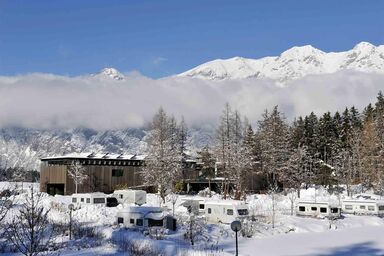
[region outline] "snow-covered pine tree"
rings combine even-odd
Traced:
[[[147,139],[148,147],[147,157],[146,158],[142,173],[143,184],[157,187],[159,191],[160,196],[165,203],[166,190],[172,190],[176,181],[180,179],[182,175],[182,169],[181,156],[177,141],[177,132],[175,119],[167,115],[163,108],[160,108],[154,116],[150,125]]]
[[[75,193],[78,193],[78,186],[84,183],[84,182],[88,177],[89,176],[85,173],[85,169],[79,161],[73,161],[69,167],[68,169],[68,173],[69,177],[73,180],[75,187]]]
[[[285,168],[289,157],[289,147],[288,126],[285,122],[285,118],[279,111],[276,105],[270,114],[266,109],[263,115],[263,119],[259,123],[258,137],[260,141],[261,147],[261,158],[262,168],[263,172],[268,175],[268,180],[269,186],[274,188],[277,186],[278,180]]]

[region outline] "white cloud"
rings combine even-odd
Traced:
[[[106,129],[115,129],[129,127],[140,127],[150,120],[155,111],[161,106],[177,117],[183,115],[190,124],[199,125],[210,123],[216,123],[226,101],[250,118],[252,122],[256,123],[264,109],[279,105],[289,119],[297,115],[309,114],[312,110],[319,114],[328,111],[342,110],[347,106],[354,105],[360,109],[370,102],[374,102],[378,91],[384,89],[384,75],[350,72],[340,72],[335,74],[311,76],[293,82],[285,88],[276,87],[271,80],[259,80],[225,81],[217,82],[186,78],[175,78],[171,77],[155,80],[133,74],[128,76],[122,81],[117,81],[87,76],[73,78],[48,74],[31,74],[13,77],[0,77],[0,126],[18,126],[36,128],[62,128],[85,127],[101,130]]]

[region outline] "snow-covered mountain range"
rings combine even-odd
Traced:
[[[352,49],[348,51],[340,52],[324,52],[309,45],[298,47],[294,47],[283,52],[280,56],[266,57],[259,59],[249,59],[240,57],[236,57],[228,59],[218,59],[200,65],[192,69],[177,75],[179,77],[189,77],[213,80],[243,79],[252,78],[267,78],[276,80],[281,84],[285,84],[292,80],[298,79],[311,74],[328,74],[343,70],[353,70],[365,72],[373,72],[384,73],[384,45],[376,46],[366,42],[361,42]]]
[[[174,82],[186,78],[204,79],[204,85],[210,81],[237,80],[238,85],[242,79],[272,79],[284,87],[291,81],[299,79],[309,75],[315,75],[328,74],[344,70],[354,70],[362,72],[372,72],[384,74],[384,46],[375,46],[369,43],[363,42],[358,44],[351,50],[343,52],[333,52],[327,53],[310,46],[294,47],[284,52],[280,56],[257,59],[248,59],[237,57],[225,60],[213,60],[190,70],[169,78]],[[145,153],[145,129],[131,128],[116,130],[98,131],[91,129],[53,129],[49,130],[12,127],[8,128],[0,127],[0,167],[23,167],[27,169],[39,169],[40,157],[66,154],[74,152],[101,152],[138,154]],[[100,84],[119,84],[132,79],[113,68],[105,68],[99,72],[85,77],[84,79],[89,79],[91,83],[95,81]],[[200,148],[209,143],[214,132],[213,127],[191,129],[191,141],[192,149]]]

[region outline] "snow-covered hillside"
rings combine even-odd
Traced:
[[[310,74],[324,74],[333,73],[342,70],[355,70],[365,72],[373,72],[384,73],[384,45],[376,46],[366,42],[361,42],[352,49],[344,52],[332,52],[326,53],[309,45],[298,47],[294,47],[284,52],[279,56],[260,58],[262,59],[250,59],[238,57],[223,60],[219,59],[208,62],[182,73],[176,76],[183,77],[190,77],[213,80],[237,79],[256,78],[264,78],[275,79],[281,84],[285,84],[286,82],[300,78]]]
[[[13,127],[0,129],[0,168],[12,168],[21,167],[30,170],[39,170],[40,160],[41,157],[60,155],[77,152],[99,152],[120,153],[139,154],[144,153],[146,149],[145,136],[145,129],[131,128],[120,130],[97,131],[90,129],[63,129],[45,130],[21,128],[15,128]],[[190,129],[190,145],[189,149],[194,153],[197,148],[201,148],[207,144],[211,140],[214,129],[207,127],[204,129]]]

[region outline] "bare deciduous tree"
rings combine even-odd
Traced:
[[[26,200],[12,219],[7,225],[5,231],[7,239],[24,255],[33,256],[47,250],[50,244],[52,244],[53,230],[49,222],[48,217],[49,210],[44,209],[42,202],[42,193],[35,193],[31,186],[30,192]]]
[[[89,176],[85,174],[85,170],[84,168],[79,161],[73,161],[68,170],[68,174],[69,176],[73,181],[75,185],[75,193],[78,193],[78,186],[82,184],[88,177]]]

